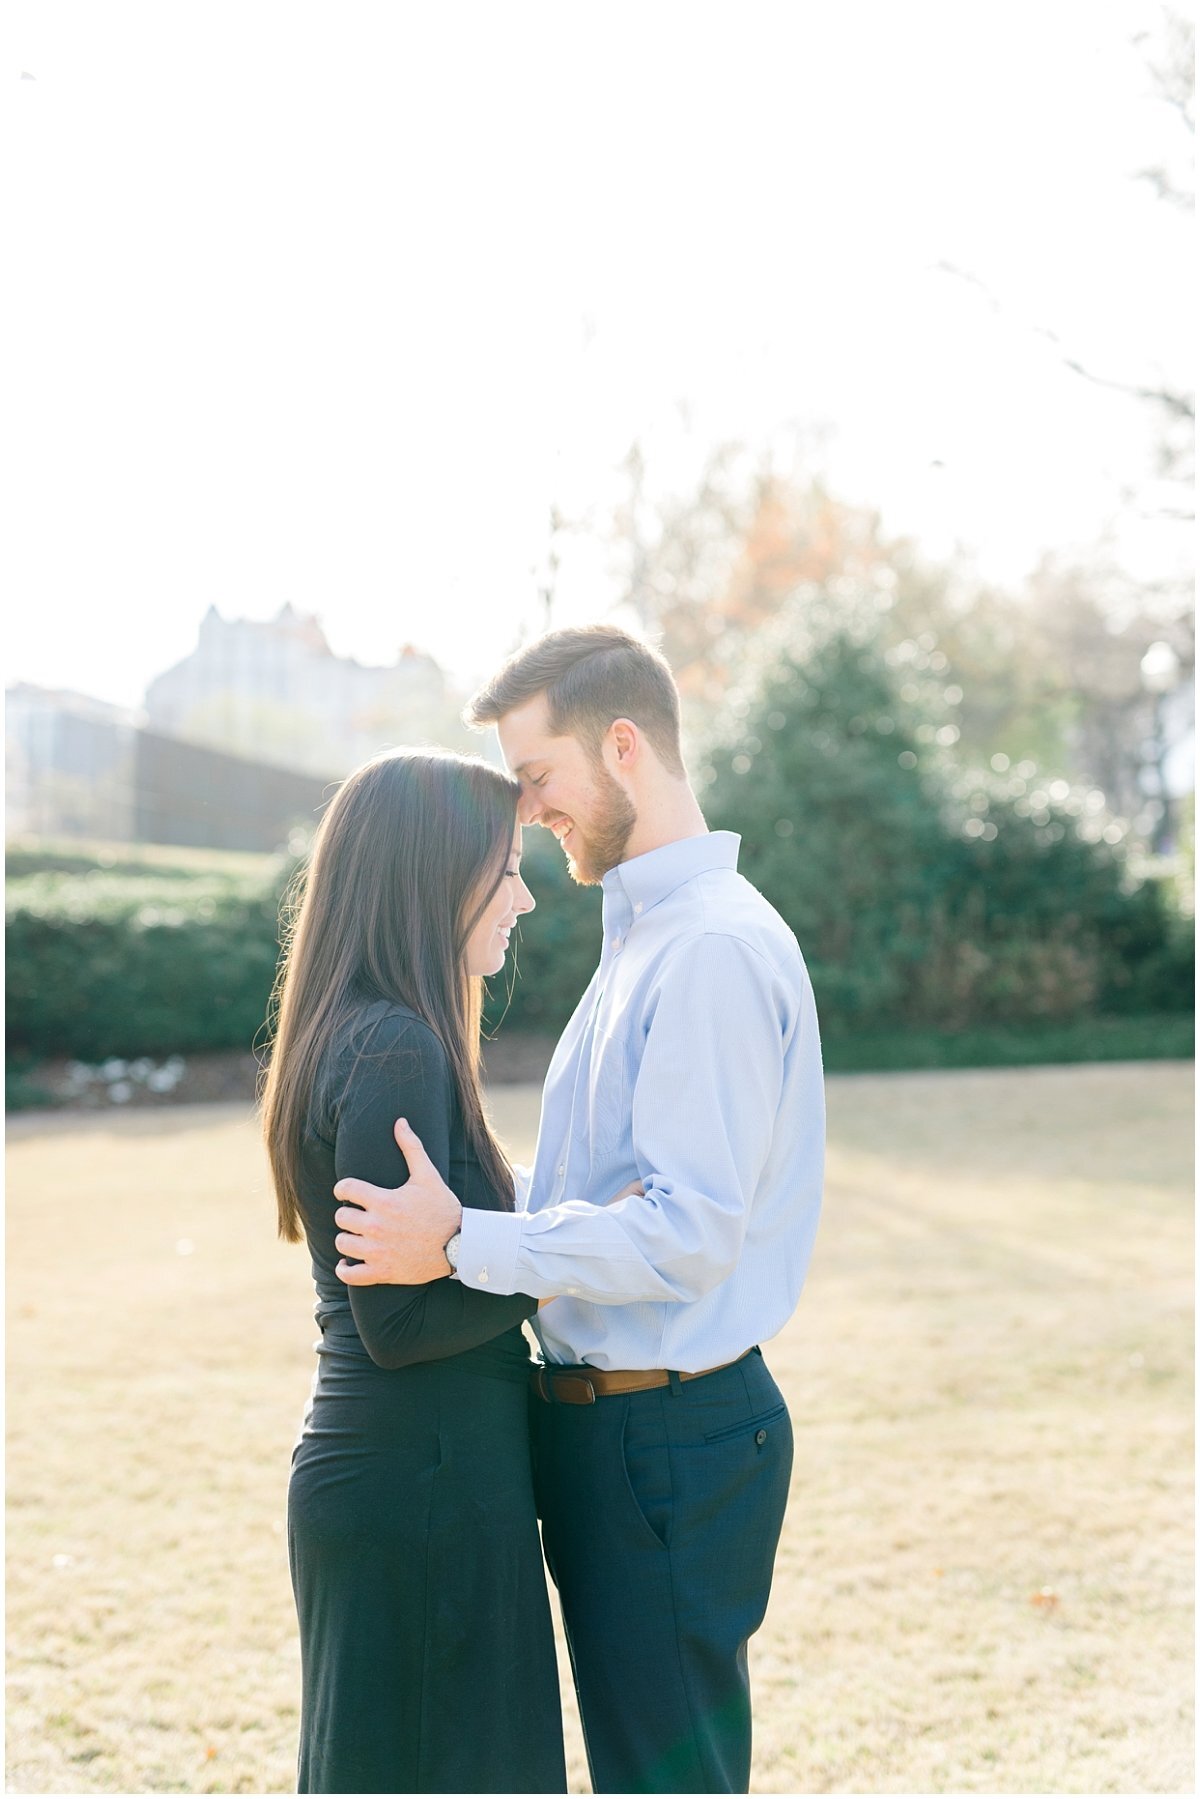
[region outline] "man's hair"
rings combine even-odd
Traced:
[[[617,626],[602,624],[552,631],[510,657],[494,677],[471,698],[464,712],[464,720],[476,730],[497,722],[516,707],[544,692],[548,702],[551,733],[575,736],[598,758],[605,733],[617,718],[627,718],[640,727],[665,767],[678,778],[686,775],[681,751],[678,693],[668,663],[654,648]]]

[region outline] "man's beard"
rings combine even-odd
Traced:
[[[637,819],[636,809],[619,785],[602,765],[597,768],[594,812],[586,834],[577,821],[573,827],[574,845],[566,852],[570,879],[581,885],[597,885],[605,874],[623,860],[625,849]]]

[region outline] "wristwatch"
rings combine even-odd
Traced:
[[[459,1252],[461,1240],[461,1230],[456,1230],[444,1246],[444,1253],[451,1269],[452,1273],[457,1271]]]

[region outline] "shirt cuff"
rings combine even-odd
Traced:
[[[484,1291],[511,1294],[519,1290],[516,1267],[521,1244],[525,1218],[523,1214],[485,1211],[464,1207],[462,1215],[457,1275],[462,1284]]]

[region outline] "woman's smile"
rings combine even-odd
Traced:
[[[509,861],[471,934],[466,947],[465,965],[468,976],[485,976],[499,973],[509,949],[511,933],[519,918],[534,908],[534,900],[520,874],[521,836],[519,825],[515,833]]]

